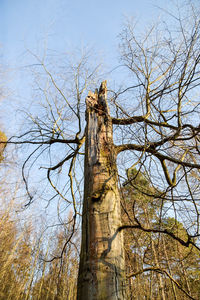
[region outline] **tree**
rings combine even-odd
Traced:
[[[113,143],[112,123],[107,102],[107,88],[105,80],[98,91],[89,94],[86,100],[86,117],[87,125],[85,133],[86,141],[85,151],[84,192],[84,200],[82,218],[82,240],[78,286],[78,299],[126,299],[125,284],[125,264],[122,233],[118,231],[121,225],[120,199],[117,176],[115,147]]]
[[[157,199],[152,200],[146,193],[153,192],[153,189],[143,174],[135,168],[131,168],[127,170],[127,180],[123,183],[122,192],[122,215],[123,223],[131,225],[129,231],[125,233],[126,266],[128,266],[129,278],[129,299],[149,298],[158,299],[186,299],[190,298],[195,299],[199,299],[197,283],[194,286],[192,283],[198,275],[199,265],[198,251],[192,246],[186,248],[169,236],[151,232],[144,232],[135,228],[131,228],[135,221],[136,215],[139,222],[149,227],[156,228],[159,224],[159,194],[163,194],[157,191]],[[186,232],[183,224],[168,216],[163,222],[163,227],[182,238],[186,238]]]
[[[19,228],[19,220],[16,216],[13,211],[16,207],[13,200],[9,202],[7,197],[5,199],[3,193],[1,193],[1,206],[0,217],[1,215],[0,228],[1,229],[0,238],[0,299],[26,299],[26,293],[27,283],[29,282],[30,274],[30,268],[34,254],[31,248],[30,238],[31,228],[31,224],[27,224],[27,229],[22,231]]]
[[[79,247],[79,241],[80,237],[78,235],[73,237],[73,243],[68,243],[67,247],[66,247],[61,260],[55,259],[54,258],[60,255],[60,251],[62,251],[64,242],[69,238],[71,224],[67,224],[66,221],[66,225],[59,228],[55,230],[54,239],[52,243],[49,243],[47,247],[44,247],[45,254],[43,256],[41,250],[41,256],[43,259],[39,261],[39,263],[36,272],[34,273],[37,277],[37,278],[32,289],[31,298],[39,300],[46,299],[50,300],[51,299],[61,300],[65,298],[71,300],[75,300],[77,292],[76,285],[77,287],[77,278],[79,258],[79,252],[75,250],[74,243],[78,249]],[[53,258],[49,259],[50,254]]]
[[[13,198],[9,203],[9,194],[6,198],[1,192],[0,204],[1,202],[0,219],[0,299],[19,299],[17,300],[32,299],[38,300],[47,299],[62,299],[65,297],[70,300],[76,300],[76,290],[78,267],[78,261],[79,255],[78,251],[74,251],[75,248],[73,244],[68,244],[63,255],[63,261],[54,259],[50,265],[47,262],[49,252],[55,256],[60,254],[66,239],[70,233],[70,224],[62,227],[54,232],[54,240],[46,246],[41,243],[42,238],[38,239],[35,231],[35,227],[31,221],[31,216],[25,224],[20,220],[19,215],[14,212],[18,209]],[[73,238],[73,242],[78,248],[78,242],[79,236]],[[42,259],[40,258],[43,251],[45,254]]]
[[[134,27],[129,21],[121,32],[121,65],[127,72],[128,76],[117,92],[109,88],[108,105],[106,98],[106,85],[104,81],[99,90],[94,93],[89,93],[85,103],[86,90],[94,86],[94,78],[97,67],[89,68],[86,62],[87,56],[82,57],[81,61],[70,66],[66,74],[55,73],[43,61],[39,60],[47,80],[47,85],[40,83],[38,91],[45,96],[46,102],[41,118],[31,115],[31,128],[10,142],[22,144],[29,144],[35,147],[28,155],[23,167],[23,176],[31,204],[34,195],[25,172],[25,166],[32,166],[31,160],[41,163],[49,157],[49,163],[41,166],[41,172],[46,169],[48,181],[54,191],[51,200],[57,198],[64,210],[72,203],[74,211],[71,234],[65,244],[62,253],[76,231],[79,220],[81,203],[83,199],[82,247],[81,251],[78,288],[78,299],[91,299],[126,299],[124,272],[123,235],[124,230],[133,229],[145,233],[171,238],[185,248],[193,247],[199,251],[199,173],[200,168],[199,151],[199,123],[200,45],[199,17],[192,5],[188,7],[182,6],[175,17],[172,13],[171,28],[165,24],[153,26],[141,37],[135,34]],[[120,195],[118,187],[118,178],[124,178],[124,172],[119,162],[124,167],[136,166],[143,173],[151,188],[146,189],[144,184],[139,188],[141,193],[152,199],[156,204],[157,221],[153,223],[144,215],[135,215],[131,224],[121,224],[120,207]],[[186,234],[181,235],[179,231],[166,227],[165,221],[169,216],[174,218],[176,224],[181,221]],[[85,156],[84,173],[84,198],[82,192],[83,188],[80,174],[83,167],[83,156]],[[159,273],[159,259],[154,255],[154,262]],[[156,244],[151,241],[151,249],[156,248]],[[66,182],[66,172],[70,180]],[[188,290],[188,297],[193,299]],[[85,109],[86,111],[86,127],[85,124]],[[71,196],[67,193],[70,188]]]
[[[0,132],[0,163],[2,161],[4,157],[3,156],[3,152],[5,148],[7,139],[6,135],[1,131]]]

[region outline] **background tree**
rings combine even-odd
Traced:
[[[139,172],[134,168],[130,168],[127,173],[128,179],[124,182],[122,190],[122,209],[123,213],[122,217],[125,224],[130,224],[130,229],[125,235],[126,264],[128,265],[128,272],[131,274],[129,284],[130,299],[140,299],[140,297],[145,297],[153,299],[186,299],[190,298],[190,293],[197,300],[199,296],[197,290],[193,284],[190,284],[196,276],[195,273],[198,273],[199,265],[198,251],[193,247],[186,248],[169,236],[151,232],[144,232],[131,227],[134,223],[136,216],[138,221],[148,227],[156,228],[159,223],[159,205],[161,205],[158,191],[156,200],[151,198],[149,193],[152,189],[144,175]],[[183,224],[177,221],[173,218],[168,217],[163,222],[163,227],[173,233],[182,238],[186,238],[186,232]],[[196,289],[196,291],[191,292],[192,289]]]
[[[63,255],[63,261],[58,260],[52,260],[52,263],[47,262],[48,251],[54,255],[59,255],[62,250],[70,229],[70,224],[62,227],[54,232],[54,238],[53,243],[47,246],[42,244],[41,239],[38,239],[34,224],[32,223],[31,216],[29,216],[29,223],[21,220],[19,214],[16,214],[17,207],[15,203],[16,199],[12,198],[8,203],[8,194],[6,199],[2,197],[3,193],[1,193],[0,228],[0,299],[15,299],[19,300],[30,299],[62,299],[65,297],[70,300],[76,300],[76,288],[78,268],[78,259],[79,253],[77,248],[79,243],[78,236],[73,238],[73,243],[68,244]],[[42,222],[38,219],[40,223]]]
[[[1,131],[0,132],[0,163],[2,161],[4,157],[3,156],[3,152],[5,148],[7,139],[6,135]]]

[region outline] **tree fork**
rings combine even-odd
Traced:
[[[123,300],[127,299],[126,294],[125,267],[125,262],[123,238],[123,231],[119,232],[117,229],[121,226],[121,220],[120,197],[118,186],[118,177],[116,163],[116,154],[113,142],[112,121],[107,102],[107,92],[106,81],[103,81],[98,92],[96,89],[95,93],[89,92],[86,102],[86,136],[85,155],[84,190],[84,197],[82,223],[82,239],[78,283],[77,300]]]

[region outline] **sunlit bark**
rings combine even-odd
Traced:
[[[126,299],[124,274],[125,264],[123,244],[123,233],[117,231],[121,224],[120,198],[117,181],[116,156],[113,143],[112,127],[112,123],[107,104],[106,95],[106,82],[102,82],[99,92],[90,93],[86,99],[87,108],[86,115],[87,126],[86,131],[85,162],[85,177],[82,234],[82,242],[80,264],[78,284],[78,300],[83,300],[94,299],[103,300]]]

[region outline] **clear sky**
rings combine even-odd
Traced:
[[[103,0],[99,1],[95,0],[0,0],[0,43],[2,47],[3,59],[7,63],[12,64],[17,62],[19,58],[24,52],[26,48],[37,51],[44,41],[48,42],[48,47],[53,50],[66,51],[67,48],[78,47],[85,45],[94,46],[95,49],[109,56],[118,42],[116,38],[120,31],[123,22],[124,16],[135,16],[141,20],[141,25],[145,23],[147,19],[152,19],[155,11],[155,5],[161,5],[166,1],[146,0]]]
[[[40,56],[43,52],[45,48],[62,53],[70,52],[77,48],[81,48],[87,46],[92,47],[103,59],[106,65],[111,68],[116,66],[118,54],[117,49],[118,40],[117,37],[120,32],[126,16],[134,16],[139,21],[142,29],[148,21],[156,18],[160,12],[156,8],[157,5],[166,6],[169,1],[163,0],[103,0],[99,1],[95,0],[0,0],[0,66],[3,65],[9,77],[6,83],[10,88],[11,92],[9,102],[13,108],[6,116],[10,115],[9,119],[9,123],[17,124],[13,117],[17,101],[29,102],[31,91],[30,83],[21,71],[23,67],[34,62],[29,61],[26,54],[28,49]],[[1,101],[0,105],[3,106],[3,111],[0,106],[0,126],[7,127],[3,118],[5,115],[5,106]]]

